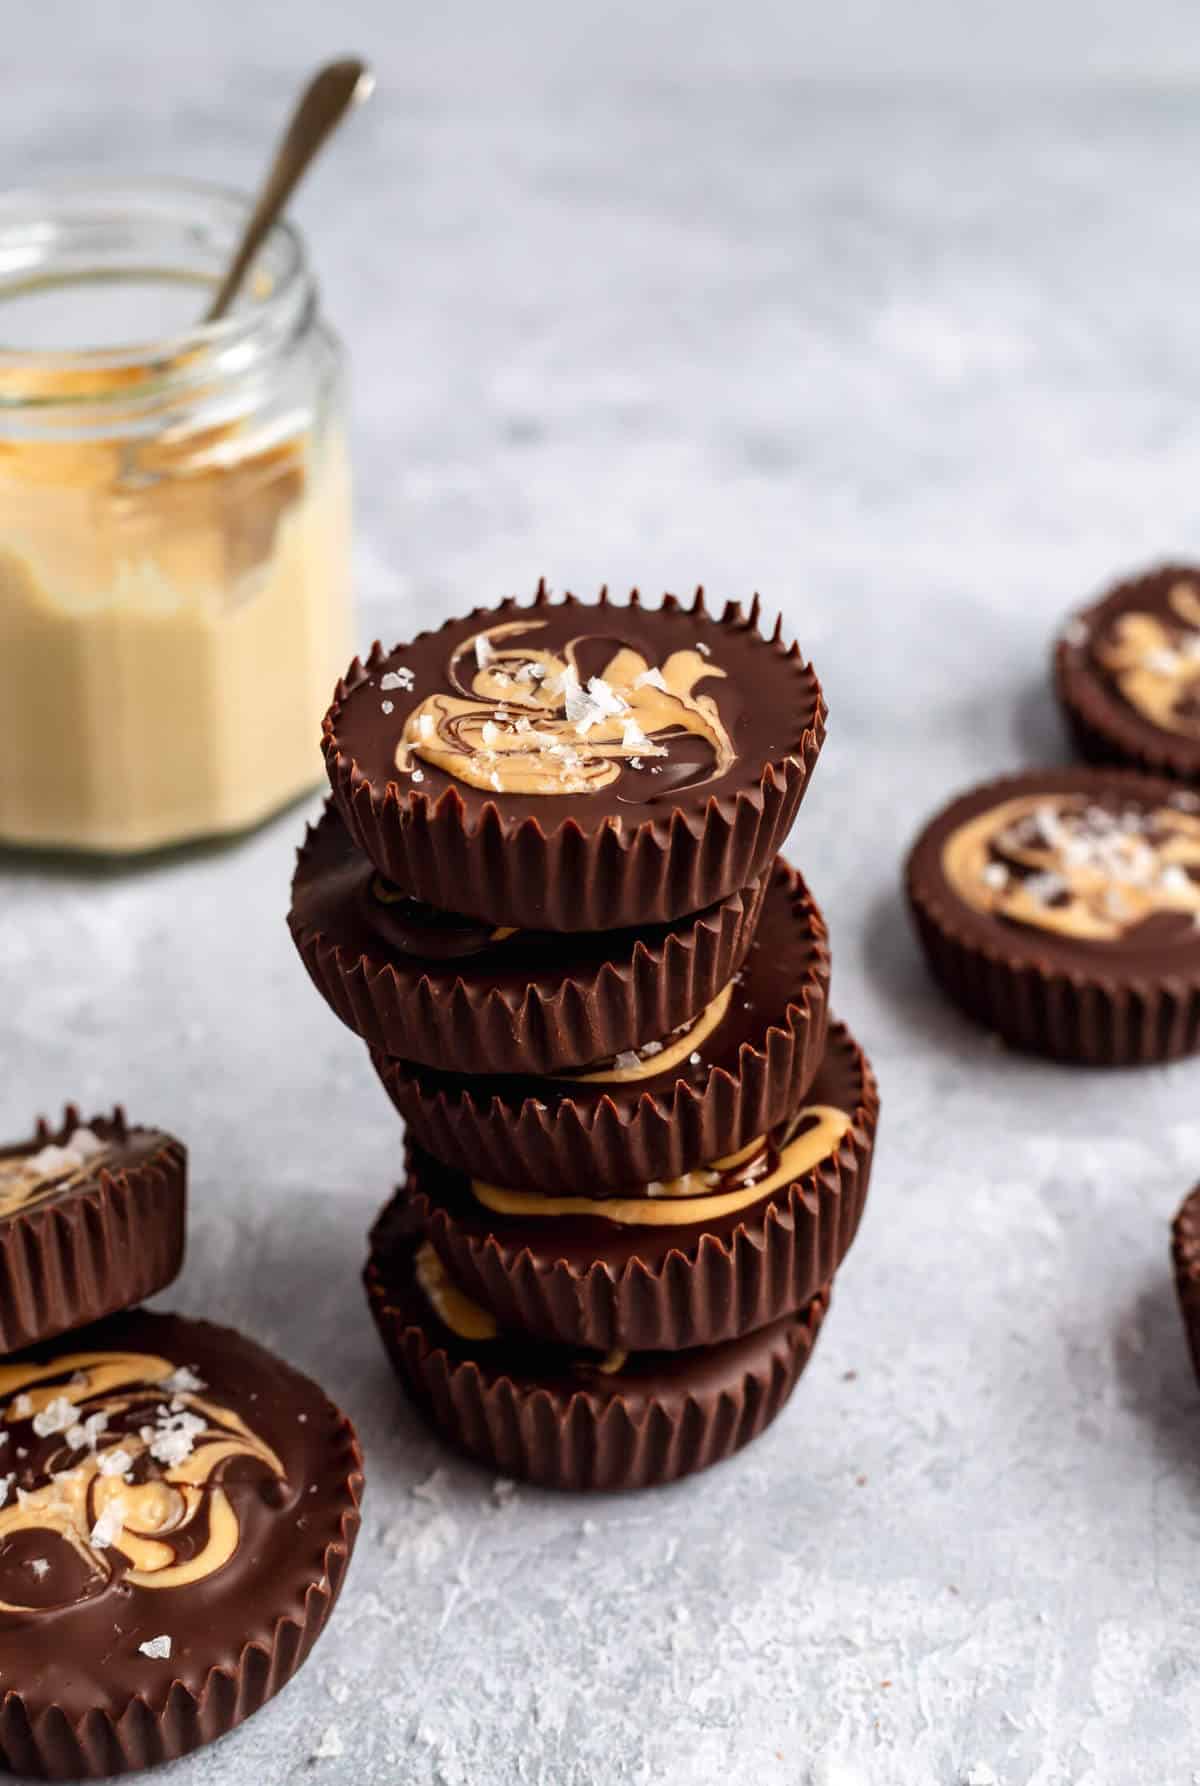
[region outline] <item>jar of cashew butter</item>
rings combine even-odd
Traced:
[[[248,215],[241,196],[191,183],[148,181],[119,185],[77,184],[0,194],[0,706],[4,735],[0,785],[0,841],[99,852],[136,852],[249,827],[320,781],[319,721],[351,649],[349,498],[340,347],[323,320],[301,240],[286,224],[272,230],[232,312],[215,325],[199,323]]]

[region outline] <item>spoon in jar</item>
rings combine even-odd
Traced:
[[[217,321],[227,312],[259,248],[315,156],[348,112],[371,96],[375,79],[365,62],[355,58],[333,61],[318,70],[301,96],[277,150],[232,261],[204,317],[205,324]]]

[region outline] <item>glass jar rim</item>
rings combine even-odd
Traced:
[[[186,178],[136,176],[128,179],[70,178],[0,190],[0,411],[17,407],[36,410],[135,408],[233,379],[286,346],[306,325],[315,311],[315,290],[301,234],[287,220],[276,221],[255,258],[236,306],[217,322],[201,322],[158,338],[68,349],[8,346],[3,339],[2,305],[37,283],[52,286],[108,277],[100,241],[107,229],[131,252],[142,239],[150,259],[139,269],[136,254],[127,271],[161,279],[184,276],[214,290],[255,202],[249,195],[229,186]],[[168,251],[211,262],[199,271],[150,254],[155,232],[169,239]]]

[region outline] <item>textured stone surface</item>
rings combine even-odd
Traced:
[[[832,705],[830,738],[792,847],[825,903],[834,939],[836,1008],[858,1029],[885,1094],[873,1205],[797,1399],[779,1425],[739,1462],[673,1492],[588,1504],[497,1487],[445,1456],[409,1415],[383,1366],[357,1285],[367,1221],[393,1183],[399,1129],[356,1043],[323,1010],[295,958],[282,920],[299,813],[237,847],[115,874],[3,858],[0,948],[5,1003],[0,1118],[5,1133],[69,1094],[85,1103],[121,1098],[192,1145],[194,1196],[190,1265],[171,1301],[231,1321],[313,1370],[359,1420],[370,1460],[365,1534],[339,1615],[298,1684],[241,1733],[174,1774],[181,1783],[475,1786],[729,1780],[733,1786],[1122,1786],[1182,1781],[1200,1764],[1200,1422],[1166,1270],[1169,1214],[1200,1170],[1200,1067],[1096,1078],[1005,1056],[941,1005],[921,973],[898,894],[900,855],[922,817],[944,794],[987,773],[1061,755],[1046,647],[1059,614],[1113,572],[1199,546],[1198,65],[1190,5],[999,8],[978,30],[952,6],[731,9],[693,29],[678,4],[647,19],[623,5],[608,30],[569,9],[206,6],[189,15],[46,4],[14,21],[11,62],[22,69],[0,121],[8,177],[152,165],[244,182],[252,176],[291,84],[310,57],[341,42],[376,49],[384,85],[299,206],[355,365],[363,640],[530,585],[761,588],[814,654]],[[884,80],[976,66],[1039,81],[970,92]],[[1079,84],[1129,63],[1159,85]]]

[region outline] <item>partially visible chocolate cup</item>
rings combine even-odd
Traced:
[[[635,591],[627,603],[552,599],[541,585],[531,605],[507,600],[387,652],[378,646],[339,683],[324,726],[324,752],[333,795],[352,836],[382,874],[417,901],[500,925],[566,933],[660,924],[713,906],[766,871],[793,822],[824,737],[825,706],[817,678],[795,645],[759,632],[760,602],[710,615],[700,592],[689,609],[668,595],[660,608],[643,608]]]
[[[240,1334],[200,1321],[138,1309],[0,1363],[0,1415],[7,1491],[0,1512],[0,1764],[17,1773],[61,1780],[131,1772],[178,1758],[232,1730],[287,1684],[317,1641],[341,1588],[358,1528],[363,1463],[352,1426],[316,1385]]]
[[[289,922],[292,935],[314,985],[345,1024],[378,1052],[461,1074],[550,1073],[637,1048],[697,1017],[741,967],[757,925],[767,876],[702,913],[650,928],[565,935],[498,928],[415,904],[385,880],[352,840],[332,802],[299,851]]]
[[[735,1341],[681,1352],[582,1354],[493,1330],[489,1336],[486,1311],[465,1312],[459,1293],[439,1280],[432,1250],[413,1223],[406,1244],[392,1234],[383,1260],[373,1253],[365,1274],[368,1299],[385,1348],[402,1382],[431,1423],[456,1448],[507,1476],[575,1492],[634,1490],[662,1485],[727,1459],[765,1430],[784,1405],[809,1359],[828,1306],[827,1290],[802,1309]],[[456,1331],[430,1301],[430,1287],[437,1302],[471,1332]]]
[[[501,1327],[561,1345],[598,1350],[675,1350],[719,1343],[772,1323],[809,1302],[835,1276],[855,1237],[866,1201],[879,1111],[878,1091],[868,1062],[844,1026],[833,1024],[821,1067],[802,1107],[745,1159],[695,1174],[671,1196],[595,1199],[474,1191],[469,1177],[448,1170],[419,1149],[410,1148],[407,1183],[396,1200],[412,1207],[456,1285],[494,1313]],[[382,1254],[387,1226],[381,1223],[377,1252]]]
[[[1200,799],[1177,784],[1117,770],[1047,768],[991,782],[960,796],[929,822],[912,849],[907,872],[908,893],[931,973],[961,1009],[1016,1047],[1060,1060],[1094,1066],[1149,1064],[1178,1058],[1200,1048]]]
[[[761,920],[744,968],[686,1030],[568,1076],[483,1078],[437,1072],[372,1053],[376,1071],[415,1139],[443,1163],[497,1185],[550,1192],[619,1189],[666,1179],[733,1153],[772,1129],[796,1109],[824,1054],[830,962],[825,924],[800,875],[780,861],[771,874]]]
[[[1184,1201],[1175,1218],[1172,1230],[1172,1261],[1178,1302],[1195,1375],[1200,1384],[1200,1185]]]
[[[1080,752],[1092,762],[1124,764],[1147,773],[1166,775],[1200,786],[1200,567],[1168,563],[1149,573],[1118,584],[1100,600],[1071,616],[1056,640],[1054,655],[1055,686]]]
[[[0,1353],[11,1353],[135,1304],[167,1286],[179,1274],[184,1256],[186,1203],[186,1151],[178,1141],[162,1131],[129,1125],[121,1110],[84,1121],[76,1107],[69,1106],[55,1129],[41,1119],[29,1140],[0,1147]]]

